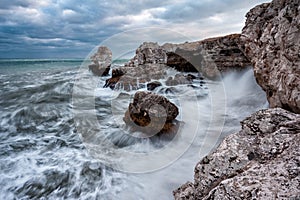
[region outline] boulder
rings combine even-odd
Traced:
[[[154,82],[147,83],[147,90],[152,91],[156,88],[160,86],[162,86],[161,82],[157,81],[152,81]]]
[[[108,47],[104,46],[100,46],[97,51],[90,59],[91,59],[93,63],[88,66],[89,67],[89,71],[90,69],[94,75],[101,76],[106,76],[110,73],[109,72],[112,62],[112,53],[110,49]]]
[[[300,42],[300,0],[274,0],[270,3],[266,3],[255,7],[248,12],[245,26],[242,31],[241,40],[244,45],[244,52],[254,65],[254,71],[257,82],[266,92],[270,107],[280,107],[293,112],[300,113]]]
[[[203,158],[195,167],[194,183],[189,182],[184,185],[173,192],[175,199],[229,199],[233,198],[240,199],[295,199],[299,198],[300,191],[299,187],[300,177],[300,154],[299,150],[300,138],[300,115],[278,108],[274,108],[256,112],[241,122],[242,130],[235,134],[227,136],[215,151]]]
[[[172,132],[175,125],[173,122],[179,113],[178,109],[175,104],[171,102],[163,96],[155,94],[150,92],[139,91],[135,93],[134,98],[132,103],[130,103],[128,108],[123,119],[126,124],[135,130],[141,131],[150,135],[154,135],[158,133],[168,133]]]
[[[135,54],[134,58],[129,61],[126,66],[132,67],[141,65],[146,64],[165,64],[167,58],[166,51],[157,44],[159,43],[149,42],[145,42],[141,45],[140,45],[136,51],[136,56]]]
[[[168,86],[172,86],[184,84],[191,84],[192,82],[191,76],[186,76],[181,74],[177,74],[173,77],[168,77],[168,79],[166,81],[166,85]]]

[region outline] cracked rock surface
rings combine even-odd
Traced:
[[[265,198],[276,199],[294,198],[296,199],[300,197],[300,154],[299,150],[300,138],[300,115],[278,108],[273,108],[256,112],[241,122],[242,130],[238,133],[227,136],[217,149],[212,153],[202,159],[195,167],[194,183],[188,182],[173,192],[175,199],[233,199],[261,199]]]
[[[241,40],[245,46],[244,54],[250,59],[254,66],[254,71],[256,79],[259,85],[266,91],[267,97],[271,107],[280,107],[293,112],[300,113],[300,28],[300,0],[274,0],[270,3],[267,3],[257,6],[249,11],[246,16],[247,20],[245,26],[242,31]]]

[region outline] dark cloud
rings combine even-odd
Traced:
[[[168,0],[164,1],[142,0],[131,1],[127,0],[94,0],[86,1],[64,0],[2,0],[0,10],[0,57],[24,57],[28,58],[49,57],[85,57],[95,46],[117,33],[133,29],[154,26],[173,29],[194,39],[199,39],[216,35],[222,35],[233,31],[238,32],[244,19],[247,10],[257,4],[266,0],[252,0],[248,1],[232,0],[205,0],[201,1],[189,0]],[[143,38],[135,38],[139,41],[143,41]],[[160,35],[156,33],[157,39]],[[171,35],[168,39],[172,39]]]

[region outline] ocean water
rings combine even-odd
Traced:
[[[239,121],[255,111],[268,106],[266,102],[265,94],[256,83],[251,70],[226,75],[222,81],[211,81],[207,80],[201,85],[196,81],[193,87],[186,85],[171,87],[164,85],[158,88],[154,92],[165,96],[179,107],[180,114],[177,118],[181,123],[178,134],[174,137],[162,137],[140,138],[140,133],[133,133],[127,129],[122,119],[125,111],[135,91],[127,92],[123,90],[114,91],[102,87],[107,77],[100,78],[92,75],[87,69],[86,64],[79,60],[0,60],[0,195],[0,199],[160,199],[172,199],[172,191],[187,181],[193,181],[193,168],[203,155],[211,151],[221,140],[225,136],[240,130]],[[171,77],[177,73],[173,70],[167,70]],[[145,90],[145,85],[142,85],[140,90]]]

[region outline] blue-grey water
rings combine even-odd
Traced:
[[[105,160],[113,159],[111,154],[104,149],[102,153],[103,161],[91,156],[75,126],[72,98],[73,87],[81,65],[82,60],[0,60],[0,199],[159,199],[172,199],[172,190],[189,180],[193,180],[193,168],[201,156],[199,152],[205,136],[200,134],[206,127],[211,112],[209,94],[205,95],[207,88],[212,90],[217,83],[208,81],[201,91],[202,96],[198,102],[185,101],[180,103],[192,111],[180,119],[185,123],[183,132],[190,131],[189,127],[196,123],[199,131],[194,142],[190,144],[190,148],[172,164],[163,168],[150,173],[135,174],[123,172],[107,166]],[[239,130],[239,121],[254,111],[267,106],[264,94],[256,84],[251,70],[242,73],[230,74],[224,78],[223,82],[227,96],[227,104],[225,116],[225,124],[222,128],[222,136]],[[102,88],[106,78],[99,78],[94,76],[87,71],[84,76],[88,79],[98,81],[99,96],[96,107],[100,121],[103,125],[104,132],[122,143],[124,138],[115,136],[121,126],[122,121],[115,113],[116,122],[111,122],[112,108],[112,91],[108,88]],[[138,143],[131,144],[129,150],[157,149],[153,141],[143,140]],[[196,102],[201,110],[200,118],[201,122],[195,121],[195,113],[194,109]],[[161,88],[158,93],[165,94],[166,88]],[[120,106],[125,108],[129,104],[120,102]],[[186,92],[188,87],[182,87],[180,92]],[[126,91],[118,91],[122,94]],[[203,145],[213,145],[208,143]]]

